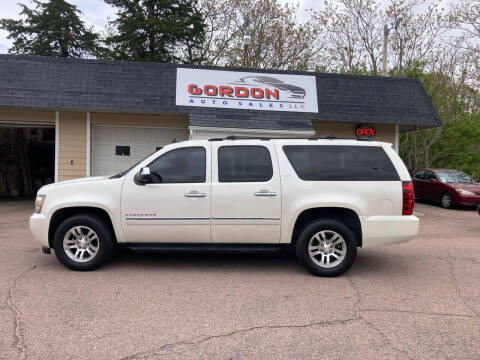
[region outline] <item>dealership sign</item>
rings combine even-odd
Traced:
[[[177,68],[176,97],[176,105],[238,109],[282,111],[303,112],[318,112],[315,76],[242,72],[181,68]]]

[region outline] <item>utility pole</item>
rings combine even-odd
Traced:
[[[247,63],[248,51],[248,46],[250,45],[251,41],[251,37],[249,32],[247,31],[244,36],[243,41],[244,45],[243,61],[243,67],[247,67],[248,61]]]
[[[383,34],[384,35],[383,42],[382,64],[382,74],[383,76],[387,76],[387,57],[388,41],[388,37],[390,30],[395,29],[396,32],[401,23],[402,19],[403,18],[397,18],[394,24],[393,23],[393,28],[389,28],[387,24],[384,25],[384,29]]]
[[[387,24],[385,24],[384,27],[383,35],[384,35],[383,41],[383,45],[382,64],[382,74],[383,76],[387,76],[387,53],[388,37],[390,29],[389,29]]]

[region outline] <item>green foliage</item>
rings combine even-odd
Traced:
[[[186,48],[186,54],[193,54],[193,49],[201,47],[204,31],[203,19],[196,6],[196,0],[146,0],[142,1],[134,0],[105,0],[105,2],[118,8],[117,17],[111,24],[115,29],[115,33],[107,37],[106,44],[110,49],[104,56],[117,60],[147,61],[162,62],[196,62],[200,60],[187,55],[187,59],[180,58],[180,48]]]
[[[18,54],[24,54],[61,57],[81,57],[87,55],[93,55],[97,53],[99,49],[97,43],[98,39],[98,35],[91,29],[86,28],[84,22],[80,20],[79,16],[80,12],[75,5],[70,4],[63,0],[50,0],[46,2],[41,2],[38,0],[33,0],[36,9],[32,9],[20,3],[22,10],[20,14],[25,18],[19,20],[7,19],[0,19],[0,28],[9,32],[8,38],[14,40],[12,48],[9,49],[9,53]]]
[[[446,125],[443,130],[441,140],[434,150],[441,153],[435,163],[435,167],[442,168],[450,168],[462,170],[480,180],[480,115],[478,114],[469,114],[464,118],[455,122]],[[454,147],[449,145],[454,143]]]
[[[440,73],[423,73],[423,64],[418,63],[406,71],[406,76],[410,78],[417,78],[421,80],[423,85],[442,121],[443,126],[431,129],[425,129],[403,133],[400,138],[400,155],[410,169],[427,168],[448,168],[462,170],[479,178],[480,174],[480,113],[472,106],[470,99],[473,93],[478,96],[477,91],[465,85],[458,85],[450,77]]]

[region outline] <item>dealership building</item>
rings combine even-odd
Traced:
[[[308,72],[189,66],[185,65],[8,55],[0,55],[0,198],[32,195],[42,184],[87,176],[106,175],[120,171],[166,144],[189,139],[204,139],[229,136],[293,137],[332,136],[345,138],[366,137],[391,143],[398,150],[399,132],[439,126],[441,121],[419,80]]]

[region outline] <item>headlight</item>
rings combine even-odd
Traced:
[[[37,195],[36,199],[35,200],[34,213],[41,213],[42,209],[46,196],[47,195]]]
[[[455,189],[456,192],[462,195],[475,195],[474,193],[464,189]]]

